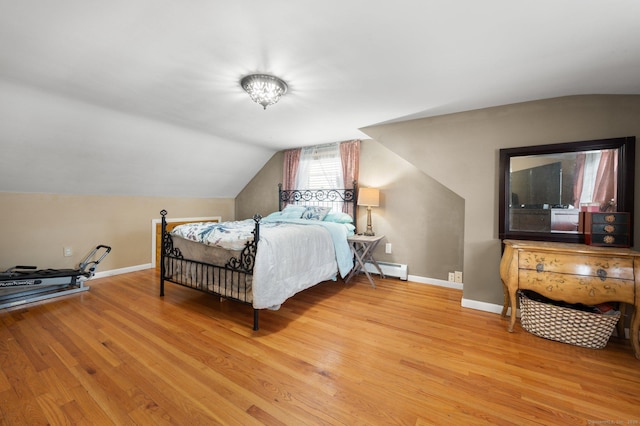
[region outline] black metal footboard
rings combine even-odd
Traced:
[[[253,231],[254,237],[252,241],[248,241],[238,257],[232,257],[225,265],[216,265],[190,259],[185,259],[179,249],[174,246],[172,236],[167,232],[166,209],[160,212],[162,219],[162,235],[160,263],[160,296],[164,296],[164,282],[167,281],[232,300],[251,305],[253,298],[252,294],[253,272],[259,237],[261,215],[254,215],[255,227]],[[254,308],[253,330],[258,330],[259,310]]]

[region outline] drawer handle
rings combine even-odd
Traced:
[[[605,281],[607,277],[607,271],[603,269],[598,269],[597,271],[597,275],[600,279],[601,281]]]
[[[538,263],[536,266],[536,272],[543,272],[544,270],[544,265],[542,263]]]

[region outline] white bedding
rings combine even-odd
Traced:
[[[276,221],[264,220],[260,227],[260,235],[253,273],[252,298],[253,307],[257,309],[276,308],[291,296],[320,282],[336,278],[338,273],[344,277],[354,265],[346,237],[351,230],[343,224],[331,223],[309,220]],[[231,226],[220,223],[225,232],[211,231],[208,224],[187,224],[176,227],[172,232],[173,236],[200,242],[212,246],[219,245],[222,240],[233,241],[233,247],[237,249],[239,241],[245,239],[254,226],[253,220],[237,222]],[[229,235],[237,231],[238,235]],[[215,232],[216,238],[210,238]]]
[[[326,280],[335,279],[338,270],[333,242],[329,232],[317,225],[296,225],[292,224],[275,228],[261,228],[253,276],[253,306],[258,309],[279,307],[285,300],[297,293],[318,283]]]

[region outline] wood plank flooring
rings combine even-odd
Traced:
[[[487,424],[552,425],[640,424],[640,361],[634,358],[628,341],[613,338],[604,350],[587,349],[545,340],[523,331],[518,324],[514,333],[506,333],[507,321],[498,315],[460,307],[461,291],[390,279],[378,281],[374,290],[363,277],[358,277],[346,285],[342,281],[322,283],[291,298],[277,311],[261,311],[259,332],[251,331],[252,308],[168,283],[164,299],[158,296],[157,271],[148,270],[89,281],[91,291],[0,312],[0,425],[46,424],[127,425],[171,424],[180,425],[355,425],[426,425],[430,424],[475,425]]]

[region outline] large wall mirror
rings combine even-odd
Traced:
[[[579,229],[579,211],[584,210],[629,212],[631,219],[631,245],[633,236],[635,141],[635,137],[618,138],[500,149],[499,238],[584,243],[584,236]]]

